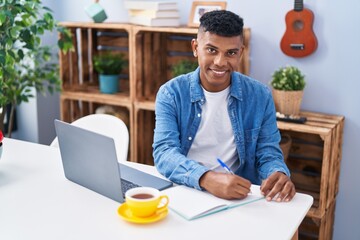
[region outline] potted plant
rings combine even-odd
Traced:
[[[42,45],[41,40],[41,36],[46,32],[50,32],[56,30],[62,35],[58,42],[58,47],[65,52],[73,48],[70,31],[57,25],[50,9],[42,5],[41,0],[29,0],[25,1],[17,0],[3,0],[0,4],[1,5],[0,18],[0,30],[1,34],[0,41],[0,130],[4,131],[4,120],[7,107],[10,107],[7,136],[11,137],[14,115],[16,106],[24,102],[28,102],[29,98],[34,97],[30,88],[35,88],[38,92],[45,93],[47,89],[50,93],[60,90],[61,84],[59,76],[58,64],[53,61],[53,56],[57,56],[57,50],[52,52],[50,47]]]
[[[282,67],[275,71],[272,76],[272,80],[270,83],[273,89],[273,95],[276,111],[287,116],[298,116],[300,111],[301,104],[303,95],[303,91],[305,87],[305,77],[297,67],[291,66],[285,66],[287,67]]]
[[[94,56],[93,61],[95,70],[99,75],[100,92],[104,93],[111,94],[115,93],[119,91],[119,78],[120,74],[127,63],[124,57],[124,54],[120,53],[115,53],[108,52],[102,53]]]
[[[181,60],[174,65],[172,67],[172,73],[173,77],[179,76],[179,75],[188,73],[195,70],[198,66],[198,65],[197,61],[193,61],[185,59],[183,60]]]

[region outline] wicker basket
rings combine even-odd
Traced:
[[[283,153],[285,163],[286,163],[289,155],[290,149],[292,144],[292,140],[290,136],[291,135],[286,134],[282,134],[281,136],[280,147]]]
[[[300,109],[303,95],[303,91],[285,91],[273,89],[273,97],[275,105],[276,111],[285,115],[289,115],[298,116],[300,112]]]

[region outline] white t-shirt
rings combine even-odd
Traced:
[[[202,105],[202,113],[200,125],[187,156],[190,159],[195,160],[213,170],[220,172],[226,172],[217,162],[217,158],[219,158],[229,166],[232,171],[236,171],[239,166],[239,163],[236,148],[233,131],[230,120],[227,106],[229,97],[230,87],[229,87],[220,92],[209,92],[204,89],[203,88],[206,100],[205,105]]]

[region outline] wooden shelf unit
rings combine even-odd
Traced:
[[[344,117],[340,116],[303,111],[299,114],[307,118],[306,124],[298,124],[278,121],[278,126],[281,132],[291,135],[292,143],[287,163],[291,173],[291,178],[295,185],[298,192],[302,192],[314,196],[314,202],[299,230],[300,239],[331,239],[334,219],[334,211],[336,203],[336,198],[338,191],[338,187],[342,148]]]

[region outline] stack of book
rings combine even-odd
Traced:
[[[137,0],[127,0],[129,1],[124,1],[125,7],[129,12],[129,22],[133,24],[143,25],[148,26],[154,26],[158,27],[165,26],[171,26],[171,27],[180,25],[180,17],[177,2],[162,1],[158,1],[144,0],[143,1]]]

